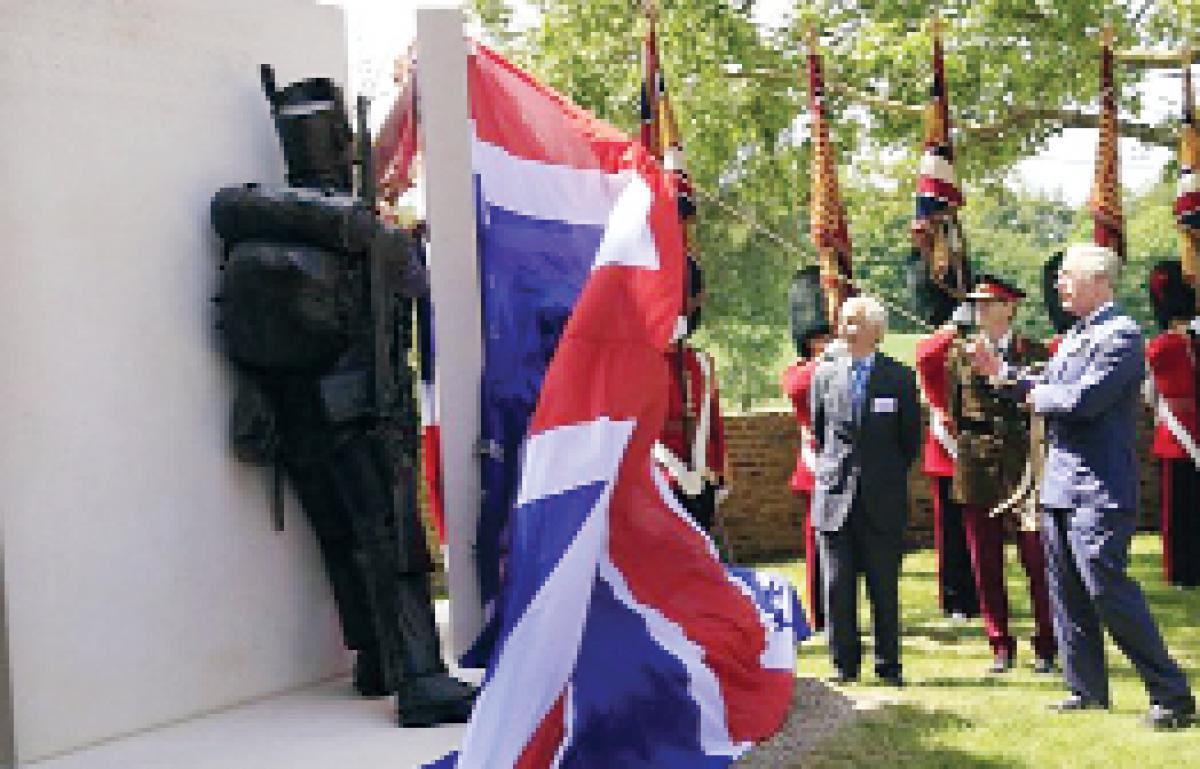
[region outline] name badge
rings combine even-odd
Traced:
[[[882,398],[878,397],[873,399],[872,404],[872,413],[894,413],[897,409],[897,400],[894,398]]]

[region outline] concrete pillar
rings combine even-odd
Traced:
[[[480,416],[479,405],[482,354],[480,298],[476,236],[476,219],[467,92],[467,50],[461,10],[454,8],[422,8],[418,10],[416,47],[427,217],[430,234],[431,293],[435,315],[436,381],[439,401],[444,477],[444,500],[447,529],[447,575],[451,601],[451,632],[454,651],[460,655],[472,645],[483,625],[475,553],[475,540],[480,501],[478,450]]]
[[[227,440],[232,377],[217,346],[211,304],[219,248],[209,224],[209,198],[222,184],[283,181],[282,159],[259,83],[258,64],[275,64],[281,83],[316,74],[346,81],[347,59],[341,10],[305,0],[0,0],[0,231],[2,235],[0,409],[0,493],[3,497],[3,604],[7,612],[0,684],[0,747],[15,740],[17,762],[23,763],[345,672],[347,662],[333,606],[310,532],[293,499],[285,534],[271,531],[268,474],[233,461]]]

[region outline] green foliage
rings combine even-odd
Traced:
[[[839,693],[866,705],[861,719],[818,740],[813,750],[781,765],[781,769],[845,769],[849,767],[885,767],[901,769],[1046,769],[1050,767],[1130,767],[1158,769],[1193,766],[1200,753],[1200,728],[1163,736],[1138,723],[1148,704],[1145,690],[1130,662],[1110,641],[1106,643],[1114,710],[1062,716],[1049,712],[1046,706],[1068,694],[1060,675],[1038,675],[1029,668],[1033,656],[1026,640],[1033,632],[1026,575],[1011,545],[1006,556],[1008,595],[1012,603],[1012,632],[1021,642],[1014,670],[1000,676],[984,674],[992,657],[981,621],[957,623],[943,617],[937,607],[936,553],[929,549],[906,554],[900,580],[904,671],[908,686],[901,690],[880,686],[867,671],[861,684],[838,688]],[[1157,534],[1139,534],[1132,543],[1129,573],[1144,591],[1170,651],[1194,683],[1200,673],[1200,592],[1176,590],[1162,582],[1161,544]],[[831,673],[825,637],[819,635],[800,649],[797,673],[803,677],[823,677]],[[774,566],[798,586],[805,584],[802,561]],[[864,627],[869,627],[866,602],[859,600]]]
[[[902,266],[908,255],[916,162],[923,129],[912,107],[926,102],[930,77],[929,3],[906,0],[829,0],[797,4],[794,21],[781,30],[765,31],[754,23],[755,0],[659,0],[660,55],[696,186],[743,215],[702,199],[693,244],[705,269],[708,301],[699,342],[717,355],[728,406],[749,408],[778,398],[778,366],[791,356],[785,295],[793,270],[813,258],[808,242],[808,187],[807,86],[801,72],[804,33],[810,23],[821,33],[833,123],[832,138],[844,170],[843,189],[854,245],[856,274],[897,305],[905,302]],[[1040,267],[1049,254],[1074,237],[1090,240],[1090,218],[1053,200],[1015,193],[1002,184],[1016,162],[1041,148],[1064,124],[1064,118],[1023,114],[1025,106],[1094,113],[1097,100],[1097,30],[1107,21],[1115,23],[1118,48],[1179,45],[1183,22],[1200,21],[1200,0],[1129,0],[949,0],[941,4],[953,121],[960,126],[957,167],[969,202],[962,213],[970,254],[981,269],[1012,277],[1031,294],[1019,322],[1039,337],[1050,332],[1041,304]],[[547,83],[620,128],[636,133],[644,19],[633,0],[535,1],[539,20],[532,28],[514,28],[512,6],[502,0],[472,0],[476,16],[496,45]],[[1177,254],[1169,210],[1171,190],[1165,185],[1126,205],[1131,266],[1121,295],[1143,321],[1149,318],[1142,278],[1148,263]],[[1137,115],[1136,72],[1119,66],[1123,109]],[[902,332],[918,329],[893,312],[893,327]],[[730,76],[732,71],[777,73],[771,77]],[[783,245],[746,220],[784,237]],[[881,107],[880,100],[910,108]]]

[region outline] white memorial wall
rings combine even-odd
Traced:
[[[259,82],[258,64],[273,63],[281,84],[315,74],[346,80],[347,54],[341,10],[298,0],[0,0],[0,531],[1,609],[0,636],[0,766],[12,752],[23,763],[345,672],[347,660],[314,543],[298,506],[289,498],[287,532],[272,531],[268,474],[234,462],[227,439],[232,376],[217,347],[211,303],[219,249],[208,220],[208,199],[219,186],[246,181],[282,181],[283,165]]]

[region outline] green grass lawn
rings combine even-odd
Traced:
[[[901,587],[904,674],[908,684],[902,691],[873,685],[869,634],[865,635],[864,682],[841,689],[852,698],[884,699],[886,703],[836,733],[802,761],[804,769],[827,767],[1112,767],[1200,767],[1200,727],[1174,733],[1154,733],[1139,722],[1148,705],[1146,694],[1131,665],[1109,641],[1109,657],[1113,711],[1063,715],[1048,712],[1047,705],[1065,696],[1061,675],[1037,676],[1029,668],[1033,656],[1027,641],[1032,629],[1026,584],[1012,544],[1008,548],[1008,580],[1015,634],[1021,642],[1016,669],[999,677],[985,673],[991,657],[980,620],[957,623],[944,619],[936,606],[935,558],[932,551],[915,552],[905,557]],[[1180,591],[1162,583],[1160,539],[1154,535],[1140,535],[1134,543],[1130,573],[1142,584],[1173,656],[1185,667],[1194,687],[1200,687],[1200,590]],[[824,640],[820,636],[805,644],[798,659],[800,675],[823,677],[831,672]],[[768,566],[786,572],[796,585],[802,585],[803,562]],[[860,598],[863,628],[869,628],[865,597]]]

